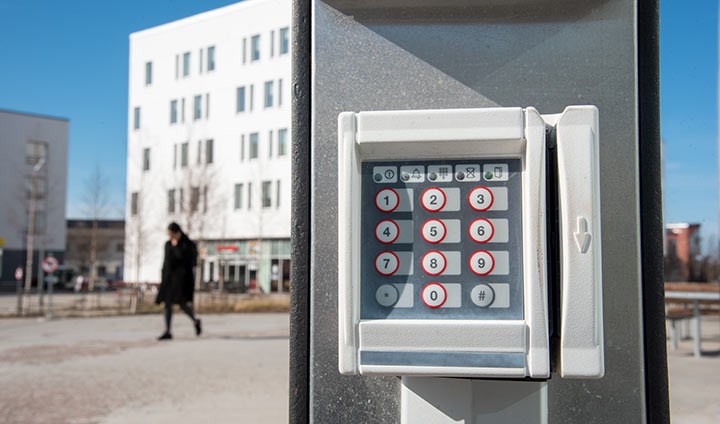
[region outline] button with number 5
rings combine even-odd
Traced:
[[[445,288],[440,284],[433,282],[428,284],[422,289],[421,296],[423,303],[427,306],[434,309],[442,306],[445,302],[447,298],[447,293]]]
[[[445,256],[440,252],[435,250],[431,250],[425,254],[422,258],[421,262],[422,270],[429,275],[434,276],[442,274],[446,268],[447,262]]]
[[[441,220],[435,219],[430,219],[423,224],[421,231],[421,235],[425,241],[432,244],[436,244],[441,242],[445,237],[447,232],[446,228],[444,224]]]
[[[484,250],[480,250],[472,254],[469,260],[468,264],[472,272],[478,275],[483,276],[487,275],[491,273],[494,267],[495,263],[494,258],[491,253]]]
[[[391,244],[395,242],[399,237],[400,231],[399,227],[397,223],[391,220],[383,220],[377,224],[375,231],[375,235],[377,240],[381,243],[386,244]]]
[[[443,190],[439,188],[435,187],[430,187],[423,192],[421,196],[421,203],[424,209],[430,212],[435,212],[439,211],[445,207],[446,201],[446,196]]]
[[[378,273],[384,276],[390,276],[396,273],[399,269],[400,263],[398,256],[394,253],[390,251],[383,251],[376,256],[375,263],[375,268]]]
[[[475,210],[480,212],[488,210],[492,206],[494,198],[491,190],[486,187],[480,186],[475,188],[468,194],[468,202],[471,207]]]
[[[478,218],[471,223],[468,229],[468,233],[472,240],[478,243],[486,243],[493,237],[494,233],[494,228],[492,224],[488,219],[482,218]]]
[[[383,212],[391,212],[395,210],[398,206],[400,201],[398,193],[393,189],[387,188],[379,191],[376,195],[375,200],[375,204],[378,209]]]

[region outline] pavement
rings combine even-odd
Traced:
[[[288,418],[288,314],[234,314],[201,316],[205,333],[198,339],[187,317],[180,313],[173,315],[173,341],[155,341],[163,328],[161,315],[151,315],[120,317],[67,319],[48,321],[33,319],[0,319],[0,423],[221,423],[286,423]]]

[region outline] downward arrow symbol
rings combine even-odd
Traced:
[[[581,253],[586,253],[589,248],[591,239],[591,235],[588,231],[588,223],[584,217],[577,217],[577,230],[574,234],[575,241],[577,246]]]

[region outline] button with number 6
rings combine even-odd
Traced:
[[[435,187],[430,187],[423,192],[421,196],[421,203],[424,209],[430,212],[435,212],[439,211],[445,207],[446,201],[446,196],[443,190],[439,188]]]
[[[447,232],[446,227],[442,221],[437,219],[430,219],[423,224],[421,231],[421,235],[424,240],[429,243],[434,244],[440,243],[445,237]]]
[[[422,257],[421,264],[423,271],[429,275],[434,276],[440,275],[445,270],[447,263],[445,256],[440,252],[435,250],[431,250]]]
[[[440,284],[433,282],[428,284],[422,289],[421,296],[423,303],[430,308],[434,308],[433,309],[441,307],[445,302],[447,297],[447,293],[444,287]]]
[[[483,276],[487,275],[491,273],[494,267],[494,258],[491,253],[484,250],[474,252],[469,259],[468,264],[472,272],[478,275]]]
[[[468,228],[468,233],[472,240],[478,243],[486,243],[493,237],[494,233],[494,228],[492,224],[488,219],[482,218],[478,218],[472,222]]]
[[[475,210],[480,212],[488,210],[492,206],[494,198],[491,190],[486,187],[480,186],[475,188],[468,194],[468,202],[471,207]]]
[[[393,189],[387,188],[379,191],[376,195],[375,200],[375,204],[378,209],[383,212],[391,212],[395,210],[399,205],[399,201],[400,201],[398,193]]]
[[[399,237],[400,231],[398,224],[391,220],[383,220],[377,224],[375,231],[375,235],[377,240],[381,243],[386,244],[391,244],[395,242]]]
[[[398,256],[394,253],[390,251],[383,251],[376,256],[375,263],[375,268],[378,273],[384,276],[389,276],[394,274],[399,270],[400,262]]]

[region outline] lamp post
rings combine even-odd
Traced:
[[[45,158],[40,158],[37,163],[33,166],[31,178],[31,183],[29,204],[28,213],[28,228],[26,248],[25,284],[26,302],[26,315],[30,309],[30,294],[32,277],[33,257],[33,249],[35,226],[37,183],[38,174],[44,166],[46,162]],[[38,284],[42,284],[42,282],[38,280]]]

